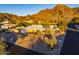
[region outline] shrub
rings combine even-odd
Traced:
[[[5,42],[1,40],[0,41],[0,55],[3,55],[7,54],[6,48],[7,46]]]

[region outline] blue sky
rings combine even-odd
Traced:
[[[0,13],[6,13],[15,14],[20,16],[29,15],[37,13],[41,10],[45,9],[52,8],[56,5],[52,4],[0,4]],[[79,7],[79,4],[67,4],[68,6],[73,7]]]

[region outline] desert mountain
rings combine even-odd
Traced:
[[[72,19],[74,17],[79,17],[79,8],[71,8],[67,6],[62,4],[59,4],[57,5],[53,8],[51,9],[47,9],[39,11],[37,14],[30,15],[24,16],[19,16],[12,14],[4,13],[0,13],[0,22],[7,20],[6,19],[10,21],[12,23],[13,23],[19,24],[24,23],[25,25],[26,21],[30,21],[34,23],[32,24],[48,24],[46,23],[51,24],[56,24],[63,23],[64,20],[65,22]]]

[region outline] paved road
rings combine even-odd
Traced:
[[[79,55],[79,39],[78,41],[79,37],[79,31],[77,27],[76,28],[75,24],[70,24],[69,28],[68,28],[66,33],[64,42],[62,47],[61,54],[62,55]],[[78,24],[78,26],[79,26],[79,25]]]

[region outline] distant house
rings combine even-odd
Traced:
[[[8,22],[10,21],[6,21],[2,22],[1,28],[4,29],[8,29],[16,26],[16,24],[12,24]]]
[[[7,29],[15,26],[15,24],[4,24],[2,25],[1,26],[2,29]]]

